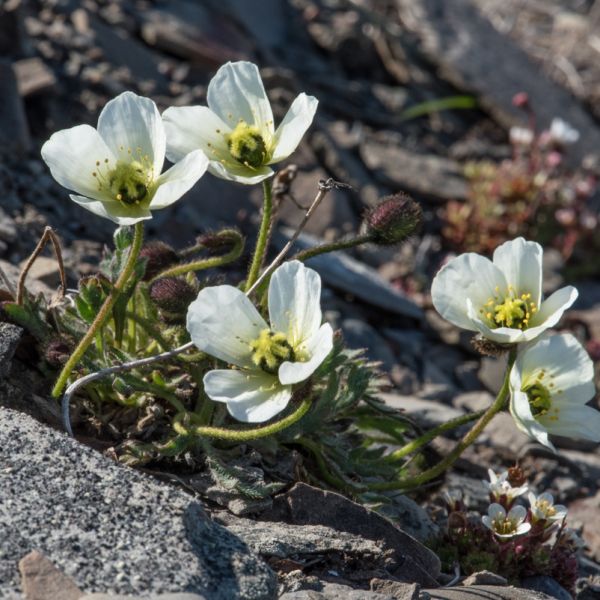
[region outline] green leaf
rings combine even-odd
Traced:
[[[461,95],[427,101],[414,105],[403,111],[400,115],[400,120],[404,121],[416,118],[428,114],[445,110],[468,109],[472,109],[478,106],[477,100],[472,96],[462,95]]]

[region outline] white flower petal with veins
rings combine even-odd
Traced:
[[[204,288],[188,309],[187,328],[194,343],[199,349],[241,369],[210,370],[204,378],[205,390],[210,399],[226,403],[232,417],[245,422],[263,422],[286,408],[292,394],[292,385],[306,381],[326,359],[333,347],[333,330],[329,324],[321,324],[320,292],[321,284],[318,274],[298,261],[291,261],[275,269],[270,282],[268,296],[271,324],[267,325],[250,300],[239,289],[226,285]]]
[[[600,442],[600,411],[585,405],[595,394],[593,363],[585,350],[572,334],[561,334],[552,336],[546,335],[534,344],[526,346],[518,355],[510,374],[510,411],[518,428],[549,448],[556,450],[549,440],[548,434],[553,434]],[[544,406],[535,408],[535,414],[528,394],[530,390],[540,390],[546,400]]]
[[[163,115],[167,137],[167,156],[171,161],[181,158],[183,154],[199,148],[206,153],[210,161],[208,171],[215,176],[247,185],[258,183],[272,176],[275,172],[268,166],[286,159],[295,149],[313,120],[318,102],[315,98],[302,93],[294,101],[279,127],[275,131],[272,110],[258,68],[250,62],[241,61],[223,64],[209,84],[207,94],[207,107],[171,107]],[[254,147],[249,157],[243,153],[235,155],[233,140],[239,127],[243,127],[241,137],[253,145],[258,138],[259,147]]]
[[[566,309],[570,307],[577,297],[577,290],[571,286],[560,289],[542,302],[542,249],[539,244],[519,238],[498,246],[491,261],[474,253],[465,253],[449,261],[437,274],[432,282],[431,293],[433,305],[442,316],[457,326],[472,331],[479,332],[483,337],[502,344],[513,344],[529,342],[551,327],[557,324]]]
[[[106,104],[99,117],[97,130],[87,125],[81,125],[54,133],[43,146],[41,153],[53,176],[64,187],[75,192],[70,196],[72,200],[95,214],[109,219],[120,225],[130,225],[151,218],[151,210],[163,208],[178,200],[206,171],[209,162],[198,150],[191,156],[182,156],[182,161],[161,176],[165,155],[166,137],[161,117],[153,101],[129,92],[124,92]]]

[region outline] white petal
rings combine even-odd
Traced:
[[[315,334],[319,329],[322,319],[322,315],[320,303],[321,289],[321,279],[317,272],[307,267],[300,261],[294,260],[285,263],[276,269],[271,278],[268,293],[269,314],[272,330],[285,334],[290,343],[294,348]]]
[[[510,510],[507,516],[507,518],[511,519],[515,519],[520,521],[524,520],[527,514],[527,509],[520,505],[514,505]]]
[[[534,376],[543,368],[545,374],[542,382],[553,395],[553,399],[574,403],[584,404],[594,396],[595,388],[593,383],[594,373],[593,363],[587,352],[575,337],[570,334],[561,334],[546,337],[522,351],[517,359],[518,365],[525,377]]]
[[[239,163],[232,161],[226,161],[224,164],[216,161],[210,161],[208,169],[211,174],[220,178],[246,185],[254,185],[270,177],[275,173],[272,169],[266,166],[258,168],[253,168],[247,167]]]
[[[533,301],[538,307],[541,299],[542,281],[542,248],[538,243],[525,241],[522,237],[504,243],[495,250],[493,256],[493,262],[504,274],[508,285],[512,285],[518,296],[524,293],[531,293]]]
[[[172,162],[177,162],[193,151],[199,149],[203,150],[209,159],[218,161],[231,159],[226,137],[231,131],[230,127],[223,122],[216,114],[207,107],[197,106],[169,107],[163,114],[163,121],[167,139],[167,158]]]
[[[292,154],[299,144],[306,131],[310,126],[314,118],[318,103],[317,99],[302,93],[295,99],[284,118],[278,127],[275,133],[275,148],[269,165],[283,160]]]
[[[320,329],[300,346],[300,350],[306,352],[311,358],[305,362],[291,362],[287,361],[282,364],[278,371],[278,376],[281,383],[286,385],[298,383],[309,378],[322,363],[332,350],[333,346],[333,331],[330,325],[327,323],[322,325]]]
[[[559,420],[551,420],[550,416],[552,412],[537,419],[547,428],[550,433],[567,437],[571,437],[577,439],[585,439],[600,443],[600,411],[588,406],[553,403],[553,409],[557,404],[560,410],[557,416]]]
[[[97,131],[89,125],[80,125],[72,128],[56,132],[46,141],[41,150],[42,157],[48,166],[54,179],[62,186],[79,194],[99,200],[110,198],[99,190],[98,181],[92,174],[97,171],[96,161],[101,161],[104,165],[104,160],[108,159],[110,164],[115,165],[115,159],[113,154]]]
[[[491,530],[493,530],[493,524],[492,520],[489,516],[485,515],[483,516],[482,517],[482,521],[485,527]]]
[[[136,206],[126,206],[113,200],[103,201],[94,200],[83,196],[75,195],[69,195],[72,200],[84,208],[97,215],[111,220],[121,226],[132,225],[140,221],[151,219],[152,215],[148,208],[140,205]]]
[[[532,415],[527,394],[520,391],[520,385],[518,389],[513,388],[512,381],[512,371],[511,374],[511,394],[509,408],[511,414],[518,428],[526,434],[540,443],[555,451],[553,444],[549,441],[548,432]]]
[[[575,301],[579,295],[577,289],[572,286],[567,286],[555,292],[548,298],[543,301],[538,311],[531,320],[532,327],[525,332],[528,341],[536,337],[545,330],[557,324],[561,318],[565,310],[569,308]]]
[[[495,520],[499,518],[505,519],[506,515],[506,511],[503,506],[497,503],[492,503],[488,508],[488,514],[491,519]]]
[[[229,413],[236,419],[243,422],[256,423],[267,421],[286,408],[292,395],[291,388],[279,385],[276,377],[260,372],[251,373],[234,370],[213,370],[206,374],[203,381],[206,394],[214,401],[225,402]]]
[[[479,330],[467,315],[467,299],[470,299],[476,312],[492,297],[496,294],[495,288],[506,289],[507,285],[503,273],[489,260],[475,253],[465,253],[451,260],[438,272],[433,281],[431,291],[432,301],[437,311],[446,319],[459,327],[473,331]]]
[[[531,528],[531,523],[527,522],[522,522],[524,523],[520,523],[514,535],[521,535],[528,532]]]
[[[269,100],[266,95],[262,80],[257,66],[249,62],[241,61],[232,63],[228,62],[220,68],[210,82],[207,91],[207,101],[210,109],[216,113],[219,117],[233,129],[241,119],[250,125],[255,125],[262,131],[272,135],[274,130],[273,123],[273,116]]]
[[[194,343],[199,349],[226,362],[241,367],[254,368],[251,358],[250,343],[257,338],[262,330],[268,327],[250,300],[237,288],[227,285],[203,288],[195,301],[190,304],[187,315],[187,328]]]
[[[150,209],[161,209],[173,203],[183,196],[199,179],[206,172],[208,165],[208,159],[202,150],[196,150],[187,155],[159,177],[158,182],[158,187],[150,203]]]
[[[131,92],[124,92],[106,104],[99,117],[98,124],[98,131],[117,159],[121,159],[126,161],[147,155],[154,168],[155,179],[161,173],[164,161],[166,145],[166,138],[161,116],[155,104],[151,99],[139,96]]]

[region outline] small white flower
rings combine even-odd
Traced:
[[[528,128],[522,127],[511,127],[509,131],[509,138],[511,143],[515,145],[519,145],[528,146],[532,144],[534,138],[534,134],[532,130]]]
[[[489,482],[485,481],[483,482],[488,488],[490,494],[495,501],[500,501],[502,497],[505,497],[509,504],[517,497],[527,492],[529,486],[525,485],[518,487],[513,487],[508,481],[508,471],[504,471],[498,476],[492,469],[488,469]]]
[[[321,281],[318,274],[298,261],[290,261],[276,269],[271,279],[268,292],[269,326],[245,294],[237,288],[227,285],[206,288],[200,291],[198,297],[189,307],[187,318],[187,328],[194,343],[199,349],[239,368],[212,370],[204,376],[205,391],[212,400],[226,403],[229,413],[238,420],[245,422],[264,422],[285,409],[292,395],[292,386],[308,379],[325,359],[333,348],[333,330],[329,324],[321,325],[322,315],[320,305]]]
[[[576,143],[580,137],[579,131],[575,129],[567,122],[560,118],[554,118],[551,123],[549,131],[550,139],[555,143],[559,145],[568,145]]]
[[[542,248],[538,243],[526,241],[521,237],[501,245],[494,251],[493,262],[475,253],[465,253],[451,260],[438,272],[433,281],[431,290],[432,300],[437,311],[446,319],[459,327],[482,334],[486,338],[502,344],[520,343],[532,340],[559,321],[564,311],[571,306],[577,297],[577,290],[571,286],[564,287],[542,302]]]
[[[524,507],[519,505],[512,507],[508,513],[500,504],[494,503],[488,507],[488,515],[482,516],[482,521],[485,526],[493,532],[496,537],[503,539],[507,539],[527,533],[531,528],[531,524],[524,521],[527,515],[527,511]]]
[[[207,106],[172,107],[166,110],[163,117],[167,134],[167,155],[170,160],[177,160],[194,150],[201,148],[210,159],[209,171],[215,176],[245,184],[257,183],[273,175],[273,170],[268,166],[286,159],[295,150],[304,134],[312,122],[318,103],[317,99],[302,93],[296,97],[280,125],[275,131],[272,110],[263,85],[258,68],[253,63],[241,61],[223,65],[209,83],[207,94]]]
[[[595,395],[593,363],[585,350],[572,334],[562,334],[553,336],[548,336],[527,347],[519,353],[510,374],[510,411],[518,427],[533,438],[550,448],[556,450],[548,438],[549,433],[563,436],[591,440],[600,443],[600,412],[585,404]]]
[[[128,225],[151,218],[151,210],[164,208],[177,200],[191,188],[207,169],[208,161],[203,152],[196,151],[182,157],[181,161],[162,174],[166,144],[166,139],[161,117],[154,102],[130,92],[124,92],[106,104],[99,117],[97,129],[87,125],[81,125],[54,133],[42,147],[41,154],[56,181],[66,188],[78,193],[70,195],[72,200],[97,215],[110,219],[120,225]]]
[[[567,514],[567,510],[565,506],[561,505],[555,505],[552,494],[545,492],[536,497],[534,493],[529,493],[528,496],[533,523],[540,521],[547,521],[551,523],[564,520]]]

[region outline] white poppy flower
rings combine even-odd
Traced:
[[[560,118],[554,118],[551,123],[549,131],[550,139],[555,143],[561,145],[568,145],[576,143],[579,139],[580,135],[579,131],[574,128],[567,122]]]
[[[551,523],[558,521],[562,521],[567,516],[567,508],[562,505],[555,505],[552,494],[545,492],[536,497],[533,493],[529,493],[528,497],[530,504],[530,509],[533,522],[544,521]]]
[[[524,507],[519,505],[512,507],[508,513],[500,504],[494,503],[488,507],[488,515],[483,515],[482,520],[483,524],[494,533],[495,536],[502,539],[507,539],[527,533],[531,528],[531,524],[524,521],[527,515],[527,511]]]
[[[446,319],[459,327],[472,331],[478,332],[486,338],[501,344],[512,344],[530,341],[549,328],[557,324],[565,310],[571,306],[577,297],[577,290],[571,286],[563,287],[542,302],[542,248],[538,243],[526,241],[521,237],[501,245],[494,251],[493,262],[475,253],[465,253],[451,260],[438,272],[433,281],[431,290],[432,300],[437,311]]]
[[[191,188],[207,169],[208,161],[204,153],[198,150],[182,157],[181,161],[162,174],[166,145],[166,137],[161,117],[153,101],[130,92],[124,92],[106,104],[99,117],[97,129],[87,125],[81,125],[54,133],[42,147],[41,154],[57,183],[77,193],[70,195],[71,199],[97,215],[110,219],[120,225],[131,225],[141,220],[150,219],[152,210],[164,208],[177,200]]]
[[[205,391],[212,400],[226,403],[228,411],[235,419],[245,422],[264,422],[285,409],[292,395],[292,386],[308,379],[325,359],[333,348],[333,330],[329,324],[321,324],[322,316],[320,305],[321,281],[318,274],[298,261],[290,261],[277,268],[272,275],[268,292],[269,326],[245,294],[237,288],[227,285],[206,288],[200,291],[197,298],[188,309],[187,328],[194,343],[199,349],[237,368],[212,370],[204,376]]]
[[[171,107],[164,112],[163,116],[167,137],[167,155],[170,160],[178,160],[193,150],[202,149],[210,159],[209,170],[215,176],[245,184],[255,184],[273,175],[273,170],[268,166],[286,159],[295,150],[304,134],[313,121],[318,102],[316,98],[302,93],[296,97],[280,125],[275,129],[271,106],[266,94],[258,68],[253,63],[241,61],[223,65],[209,83],[207,94],[207,106]]]
[[[527,492],[529,486],[525,485],[518,487],[513,487],[508,481],[508,471],[504,471],[498,476],[492,469],[488,469],[489,482],[485,481],[483,482],[488,488],[490,494],[494,500],[499,501],[504,497],[508,502],[509,504],[517,497]]]
[[[600,442],[600,411],[585,405],[595,394],[593,363],[585,350],[572,334],[563,334],[552,336],[548,336],[529,346],[519,353],[510,373],[510,411],[518,427],[533,438],[550,448],[556,450],[548,438],[548,434],[584,439]]]

